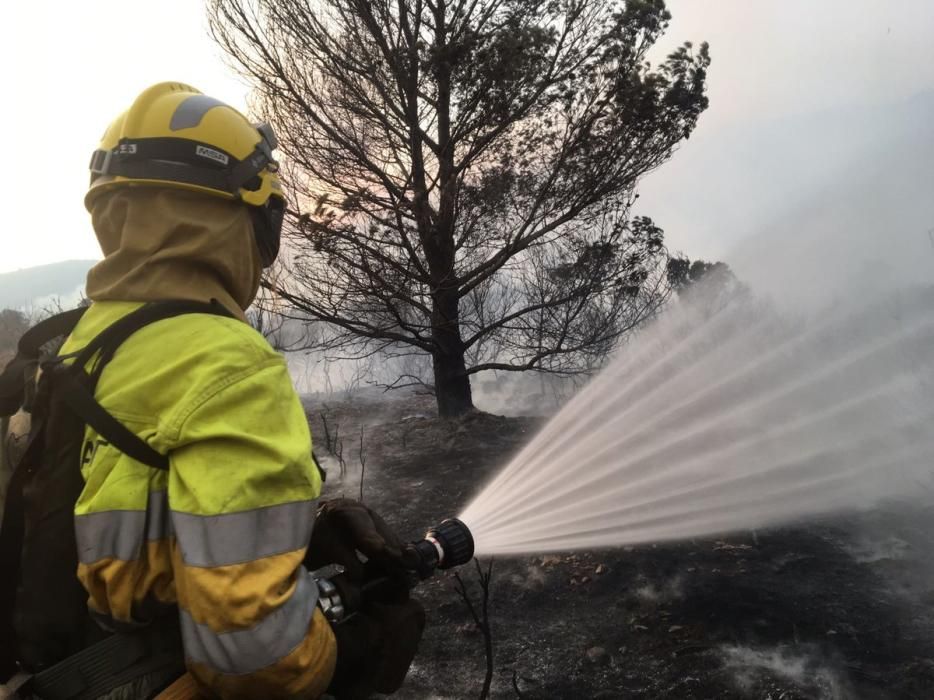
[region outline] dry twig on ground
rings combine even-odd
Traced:
[[[343,454],[343,441],[340,436],[340,424],[335,422],[333,434],[328,420],[328,410],[326,405],[320,414],[324,431],[325,445],[325,450],[337,459],[339,466],[339,471],[342,480],[345,475],[346,471],[346,461]]]
[[[358,458],[360,465],[360,474],[359,497],[360,502],[363,502],[364,484],[366,461],[365,436],[363,424],[360,426],[359,445]]]
[[[494,665],[493,648],[493,640],[489,617],[489,599],[493,562],[491,557],[485,573],[479,561],[476,557],[474,561],[482,594],[479,608],[474,602],[464,582],[458,572],[454,574],[456,580],[455,589],[464,602],[474,621],[475,626],[483,634],[486,662],[486,674],[479,698],[483,700],[488,698],[492,681]]]

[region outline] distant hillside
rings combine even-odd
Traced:
[[[57,263],[33,267],[0,274],[0,308],[20,308],[37,306],[57,296],[69,304],[73,302],[79,291],[83,288],[88,270],[97,262],[92,260],[70,260]]]

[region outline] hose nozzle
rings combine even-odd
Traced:
[[[414,572],[420,580],[428,579],[438,569],[447,569],[460,566],[471,561],[475,550],[473,536],[465,524],[460,519],[450,518],[429,529],[424,538],[407,546],[407,552],[414,551]],[[365,600],[377,600],[390,599],[398,595],[398,579],[384,575],[368,581],[355,593],[355,587],[341,584],[345,568],[337,565],[329,565],[311,573],[319,588],[319,606],[330,621],[338,622],[348,615],[361,609]],[[419,582],[414,576],[407,576],[408,587],[414,587]]]
[[[462,521],[456,518],[450,518],[443,521],[438,525],[429,529],[424,538],[413,545],[419,556],[420,562],[418,573],[421,578],[428,578],[437,569],[447,569],[459,566],[469,562],[474,556],[474,541],[469,529]]]

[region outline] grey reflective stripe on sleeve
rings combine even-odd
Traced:
[[[214,98],[204,95],[192,95],[181,102],[177,107],[171,118],[169,128],[174,131],[198,126],[207,112],[211,109],[218,106],[227,106],[226,104]]]
[[[207,516],[172,511],[171,516],[174,530],[185,564],[194,567],[216,567],[243,563],[308,547],[316,509],[316,500],[307,500],[264,507],[246,511]]]
[[[273,665],[293,651],[306,638],[318,597],[317,586],[309,573],[302,566],[298,571],[297,583],[292,595],[286,603],[269,614],[250,629],[215,634],[207,625],[197,623],[186,610],[180,609],[181,630],[186,658],[194,662],[204,664],[222,673],[231,674],[248,674]]]
[[[148,493],[147,510],[113,510],[74,516],[79,563],[88,564],[107,558],[125,561],[138,560],[145,542],[163,539],[171,535],[171,524],[168,518],[168,507],[166,490],[159,490]]]

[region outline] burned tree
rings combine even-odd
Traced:
[[[630,211],[638,178],[666,160],[706,107],[707,46],[683,45],[654,70],[646,61],[647,52],[666,29],[670,16],[661,0],[284,0],[210,0],[212,34],[255,89],[257,111],[278,129],[291,202],[285,275],[268,284],[299,316],[325,322],[333,331],[323,342],[357,357],[377,352],[426,354],[432,358],[434,387],[441,415],[457,415],[471,408],[470,375],[489,369],[576,372],[589,367],[613,342],[656,310],[665,290],[663,233],[646,219],[632,220]]]

